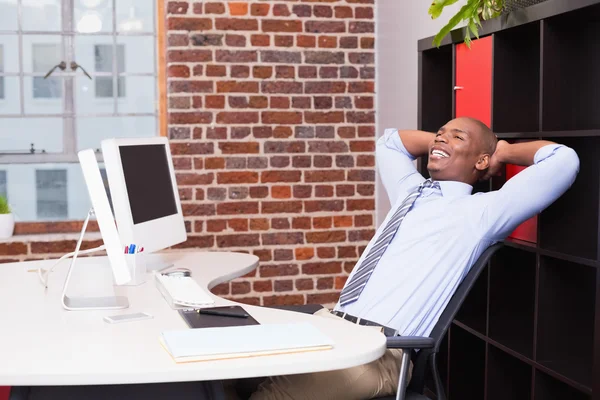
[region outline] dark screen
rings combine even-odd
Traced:
[[[134,225],[178,213],[176,205],[165,145],[134,145],[119,147],[126,186]]]

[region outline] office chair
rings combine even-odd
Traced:
[[[424,393],[428,365],[435,387],[436,400],[446,400],[446,395],[441,377],[437,368],[437,355],[442,341],[461,306],[483,270],[494,253],[504,246],[503,243],[497,243],[487,248],[473,265],[457,289],[444,310],[429,337],[404,337],[400,336],[387,338],[387,348],[402,349],[404,350],[400,368],[398,390],[396,395],[380,397],[375,400],[431,400]],[[322,306],[317,305],[306,305],[304,306],[274,306],[272,307],[313,314]],[[406,384],[411,357],[413,362],[413,369],[410,384]]]

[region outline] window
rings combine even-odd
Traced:
[[[47,219],[52,220],[63,219],[68,216],[67,181],[67,170],[36,170],[36,177],[37,213],[38,219]]]
[[[0,171],[0,196],[2,196],[6,197],[7,195],[7,176],[6,171]]]
[[[0,100],[0,170],[5,171],[12,183],[6,190],[20,221],[83,220],[91,206],[76,152],[86,148],[99,149],[104,138],[159,136],[157,100],[158,84],[156,14],[158,1],[143,0],[0,0]],[[101,151],[97,159],[102,163]]]

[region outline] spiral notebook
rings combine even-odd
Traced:
[[[251,357],[328,350],[333,348],[334,341],[310,323],[302,322],[299,323],[250,325],[221,328],[215,328],[176,330],[162,332],[159,341],[176,363],[181,363]]]

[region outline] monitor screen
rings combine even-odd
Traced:
[[[163,144],[154,144],[150,145],[138,145],[120,146],[119,149],[125,182],[128,194],[133,223],[138,224],[172,215],[177,214],[176,201],[172,183],[166,149]]]

